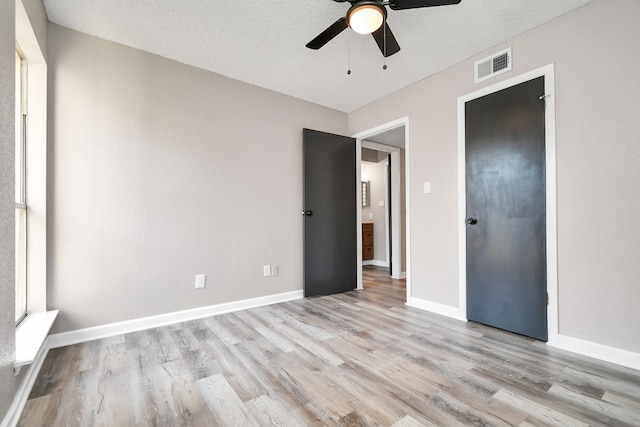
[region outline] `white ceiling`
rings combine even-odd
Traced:
[[[591,1],[587,0],[464,0],[458,5],[396,11],[389,11],[388,22],[401,47],[401,51],[387,59],[388,70],[382,70],[383,58],[372,37],[345,31],[318,51],[307,49],[305,44],[347,12],[350,3],[340,3],[328,0],[45,0],[44,4],[50,21],[59,25],[153,53],[255,85],[342,111],[349,112],[439,71]],[[353,74],[347,76],[349,55]]]

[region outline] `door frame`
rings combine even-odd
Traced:
[[[386,267],[392,266],[392,270],[390,270],[390,276],[396,279],[400,278],[400,267],[396,268],[391,262],[391,258],[393,251],[400,245],[399,238],[392,226],[393,217],[396,215],[396,211],[400,206],[400,195],[395,193],[400,191],[400,174],[399,170],[400,160],[400,148],[387,145],[366,140],[362,140],[361,147],[389,154],[391,154],[391,199],[388,198],[389,189],[387,165],[385,168],[385,196],[384,200],[385,204],[384,215],[386,232],[385,235],[385,255]],[[389,247],[389,235],[394,240]],[[389,207],[391,208],[392,213],[390,222]],[[399,169],[396,172],[395,168]]]
[[[401,219],[400,180],[400,149],[398,148],[366,141],[366,139],[387,131],[404,126],[405,156],[405,233],[404,237],[405,241],[406,291],[407,299],[410,294],[410,232],[409,209],[410,203],[409,160],[409,117],[404,117],[352,135],[356,140],[356,185],[358,189],[357,195],[360,196],[361,174],[361,152],[362,146],[391,153],[392,183],[392,196],[391,205],[392,215],[390,229],[393,241],[391,250],[393,257],[391,277],[398,279],[402,278],[402,254],[400,241],[401,231]],[[357,233],[357,289],[362,289],[362,229],[358,226]],[[357,208],[358,221],[362,222],[362,211],[361,202],[358,198]]]
[[[466,245],[466,227],[465,220],[466,216],[465,153],[465,103],[539,77],[544,77],[545,87],[545,152],[546,174],[546,198],[547,290],[548,294],[547,317],[548,344],[557,346],[559,330],[558,326],[557,235],[557,197],[556,164],[555,113],[555,97],[554,64],[544,66],[462,96],[458,98],[457,108],[458,132],[458,221],[459,271],[459,318],[467,320]]]

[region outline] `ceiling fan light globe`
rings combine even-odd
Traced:
[[[347,18],[349,27],[361,34],[370,34],[380,28],[383,22],[384,16],[384,10],[374,4],[366,4],[362,5],[357,5],[349,10]]]

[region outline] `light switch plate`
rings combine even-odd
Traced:
[[[424,192],[425,194],[429,194],[431,191],[431,189],[430,182],[425,182],[424,185]]]
[[[271,269],[270,265],[267,265],[263,266],[263,275],[264,277],[268,277],[271,276]]]
[[[197,276],[196,274],[195,288],[198,289],[203,288],[205,287],[206,275],[204,274],[198,274]]]

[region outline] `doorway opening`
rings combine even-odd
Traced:
[[[362,258],[363,266],[375,266],[387,269],[391,275],[392,244],[391,240],[392,234],[390,227],[392,213],[390,208],[391,192],[390,180],[391,176],[390,154],[362,146],[361,154],[362,206],[361,224],[362,232]]]
[[[387,269],[387,275],[393,279],[407,278],[406,290],[409,296],[409,280],[410,272],[408,259],[409,237],[406,215],[408,203],[408,169],[406,163],[408,156],[408,118],[403,118],[354,135],[356,139],[356,162],[358,194],[358,217],[360,225],[357,229],[358,252],[357,289],[363,289],[363,265],[372,265],[379,269]],[[363,260],[363,224],[373,223],[373,259]],[[367,203],[362,197],[365,186],[362,182],[368,182],[368,206],[362,206]],[[368,163],[363,167],[363,162]]]

